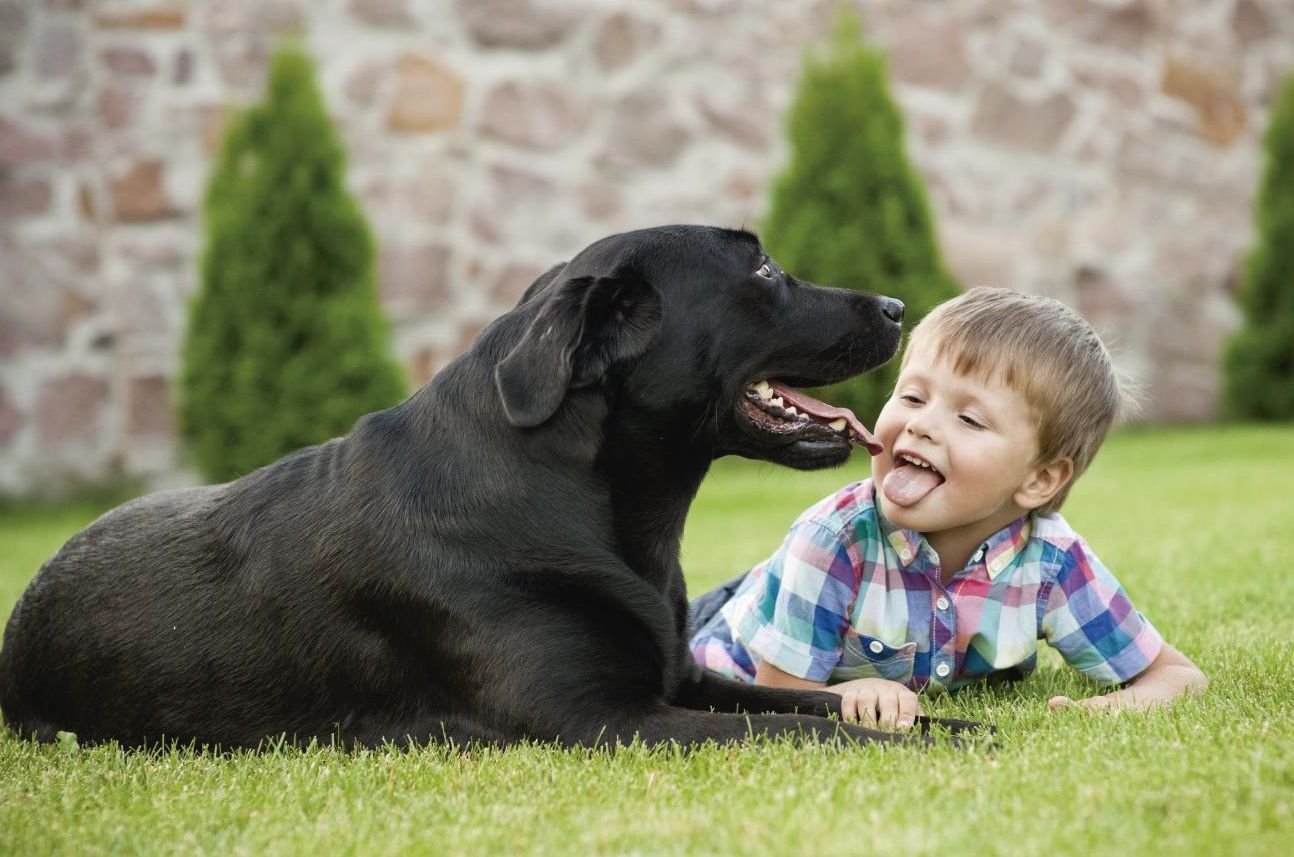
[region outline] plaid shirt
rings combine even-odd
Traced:
[[[1060,515],[1028,515],[991,536],[947,584],[941,584],[938,556],[921,534],[896,528],[880,515],[871,479],[849,485],[803,513],[775,554],[751,570],[728,602],[691,638],[692,653],[702,667],[752,682],[759,659],[797,677],[829,683],[864,677],[882,677],[919,689],[955,689],[979,678],[1021,678],[1036,667],[1037,640],[1044,639],[1070,664],[1101,684],[1123,683],[1144,671],[1159,653],[1163,638],[1133,607],[1121,586]]]

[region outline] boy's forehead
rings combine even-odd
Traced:
[[[969,392],[972,388],[990,395],[1006,393],[1023,395],[1024,391],[1017,388],[1006,360],[1000,358],[985,360],[983,352],[974,356],[979,360],[967,360],[968,356],[947,345],[928,342],[920,338],[914,338],[905,352],[901,364],[901,376],[931,375],[937,372],[952,374],[958,379],[959,385]]]

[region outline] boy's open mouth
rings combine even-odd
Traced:
[[[928,462],[919,456],[909,452],[896,450],[893,455],[894,467],[885,478],[882,489],[886,498],[897,505],[907,507],[918,502],[945,481],[944,476]]]

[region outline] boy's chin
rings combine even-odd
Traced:
[[[890,500],[880,493],[878,497],[884,517],[892,524],[903,529],[921,532],[934,529],[934,516],[929,514],[929,510],[923,508],[928,498],[924,498],[909,506],[902,506]]]

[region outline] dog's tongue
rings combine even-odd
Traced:
[[[913,505],[942,483],[943,479],[933,471],[923,468],[909,465],[895,468],[885,478],[882,487],[885,497],[897,505],[905,507]]]
[[[769,383],[777,395],[800,411],[827,422],[843,417],[850,432],[850,440],[866,448],[870,455],[876,455],[883,451],[883,447],[866,427],[862,424],[851,410],[830,405],[814,398],[799,390],[770,380]]]

